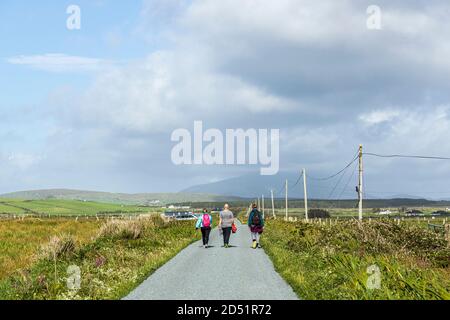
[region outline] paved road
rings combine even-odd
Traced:
[[[202,247],[200,241],[189,246],[154,273],[124,299],[141,300],[223,300],[289,300],[298,299],[290,286],[276,272],[271,261],[262,249],[252,249],[250,233],[247,226],[238,224],[238,233],[232,234],[230,242],[231,248],[223,249],[223,239],[216,228],[211,232],[210,243],[213,247],[206,249]]]

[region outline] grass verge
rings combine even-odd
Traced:
[[[293,288],[299,297],[306,299],[444,299],[450,299],[450,250],[442,237],[427,230],[422,227],[411,224],[398,225],[392,221],[384,220],[358,222],[354,221],[344,221],[326,225],[315,223],[298,222],[294,223],[277,220],[269,220],[262,238],[262,244],[275,265],[276,269]]]
[[[18,272],[0,282],[0,299],[119,299],[126,295],[158,268],[174,256],[185,247],[199,238],[200,234],[195,229],[192,221],[176,221],[165,224],[160,217],[153,217],[148,219],[124,221],[110,221],[103,227],[94,241],[78,247],[73,248],[71,239],[63,235],[58,239],[53,239],[51,243],[43,248],[39,259],[29,268]],[[79,289],[74,290],[69,288],[78,287],[76,269],[80,270]]]

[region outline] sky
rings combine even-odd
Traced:
[[[213,0],[51,1],[2,0],[0,6],[0,193],[43,188],[68,188],[117,192],[176,192],[193,185],[208,183],[259,171],[259,165],[175,165],[171,160],[171,133],[178,128],[192,130],[194,121],[201,120],[206,128],[228,129],[239,128],[280,129],[280,172],[298,172],[305,167],[312,176],[323,177],[341,170],[353,157],[360,143],[371,153],[450,156],[450,41],[450,6],[447,1],[409,1],[291,0],[269,1],[239,0]],[[364,160],[364,177],[366,192],[373,195],[408,194],[450,198],[450,161],[378,158],[366,156]],[[71,4],[80,7],[80,29],[68,30],[66,22],[70,15],[66,11]],[[380,29],[367,28],[369,4],[380,8]]]

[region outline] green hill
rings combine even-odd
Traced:
[[[77,190],[63,189],[49,189],[47,190],[36,190],[16,192],[0,195],[0,198],[13,199],[36,200],[49,200],[53,199],[66,200],[95,201],[98,202],[122,204],[139,205],[164,205],[173,203],[192,202],[212,202],[235,201],[241,199],[238,197],[232,197],[202,193],[191,193],[187,192],[177,193],[140,193],[136,194],[116,193]]]

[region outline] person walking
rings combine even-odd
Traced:
[[[252,210],[249,215],[247,223],[249,227],[251,232],[252,242],[252,249],[261,248],[260,243],[260,236],[263,232],[264,226],[264,219],[263,215],[259,211],[256,204],[252,204]]]
[[[223,211],[220,212],[219,217],[220,221],[219,222],[219,227],[222,231],[224,243],[224,248],[229,248],[229,244],[230,236],[232,231],[232,227],[234,223],[234,217],[233,213],[229,210],[229,205],[225,203]]]
[[[196,229],[200,229],[202,234],[202,240],[204,248],[208,248],[209,247],[208,242],[209,244],[209,237],[211,230],[212,220],[212,216],[209,214],[207,209],[205,208],[203,211],[202,215],[200,215],[196,223]]]

